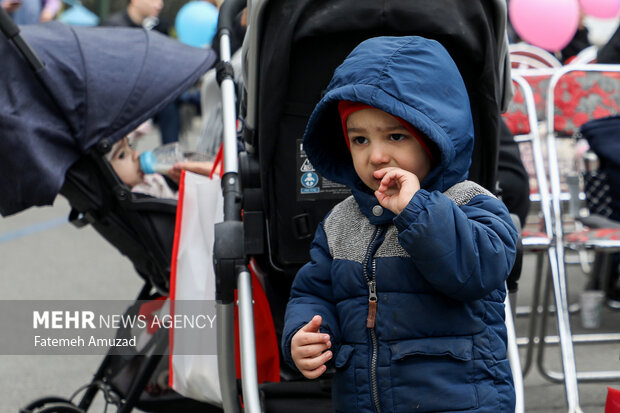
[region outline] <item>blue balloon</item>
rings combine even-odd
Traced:
[[[182,42],[189,45],[197,47],[206,47],[210,45],[217,31],[218,9],[212,4],[206,1],[199,0],[197,1],[191,1],[183,6],[176,15],[175,26],[178,38]]]

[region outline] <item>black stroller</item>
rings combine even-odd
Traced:
[[[58,192],[67,198],[72,208],[69,220],[78,227],[90,224],[122,254],[128,257],[145,283],[137,298],[143,302],[168,294],[170,266],[176,211],[176,201],[149,197],[132,192],[118,177],[103,155],[120,139],[196,82],[214,63],[215,53],[183,45],[162,35],[141,30],[112,28],[74,29],[59,23],[24,27],[21,36],[6,14],[0,10],[1,26],[5,35],[0,38],[0,53],[2,57],[0,133],[7,148],[0,162],[0,184],[5,191],[0,203],[0,211],[5,217],[34,205],[50,205]],[[37,400],[22,408],[22,412],[86,412],[99,392],[120,412],[128,412],[135,408],[151,412],[222,411],[215,406],[182,397],[167,386],[168,357],[164,357],[168,344],[167,329],[162,329],[153,336],[148,352],[118,355],[111,348],[90,383],[84,386],[74,403],[64,398],[50,397]],[[139,311],[134,306],[127,311]]]
[[[473,114],[476,140],[469,178],[494,191],[496,182],[500,113],[510,99],[511,91],[505,32],[506,8],[504,1],[487,0],[466,3],[450,0],[432,2],[356,0],[258,0],[248,5],[248,28],[243,47],[245,86],[238,93],[238,111],[244,125],[242,137],[246,150],[238,155],[233,112],[225,126],[224,145],[225,171],[223,189],[225,204],[225,222],[216,226],[215,256],[217,280],[218,322],[221,349],[231,346],[232,333],[233,288],[251,291],[246,266],[248,257],[253,256],[264,271],[265,287],[274,317],[277,333],[281,332],[285,307],[294,274],[309,258],[309,246],[317,225],[334,204],[349,195],[343,187],[320,178],[320,192],[303,192],[301,180],[306,162],[301,140],[308,119],[336,67],[356,45],[367,38],[383,35],[418,35],[439,40],[450,53],[460,70],[468,90]],[[242,351],[242,386],[244,411],[290,411],[294,402],[295,411],[329,411],[329,378],[308,382],[282,364],[282,382],[257,386],[253,342],[251,301],[239,298]],[[234,373],[234,360],[220,352],[220,378],[225,412],[240,412],[238,385]],[[221,57],[225,63],[229,58],[230,22],[245,5],[244,0],[226,0],[221,8],[219,29]],[[235,93],[229,67],[222,63],[220,72],[223,100],[234,101],[227,93]]]

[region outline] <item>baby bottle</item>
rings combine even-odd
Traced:
[[[174,142],[160,146],[150,151],[145,151],[139,157],[141,170],[146,174],[158,173],[165,174],[172,168],[175,163],[188,160],[195,161],[204,161],[208,160],[206,155],[195,153],[186,153],[183,151],[179,142]]]

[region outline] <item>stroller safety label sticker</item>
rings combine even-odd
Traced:
[[[308,158],[303,148],[302,140],[298,138],[297,145],[297,201],[308,201],[332,199],[342,199],[346,197],[350,194],[350,190],[344,185],[328,180],[317,173]]]

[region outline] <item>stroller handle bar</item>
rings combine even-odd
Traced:
[[[217,37],[220,47],[220,61],[217,66],[217,77],[220,87],[222,95],[223,120],[224,168],[225,174],[236,174],[232,179],[236,180],[238,171],[238,159],[236,139],[236,124],[234,74],[230,62],[231,56],[230,37],[235,16],[246,6],[246,0],[225,0],[221,6],[218,21]],[[225,219],[229,219],[236,214],[225,202]],[[225,193],[228,191],[224,188]]]
[[[246,7],[246,0],[227,0],[222,3],[220,8],[217,29],[218,37],[223,33],[227,32],[231,34],[234,21],[235,17]]]

